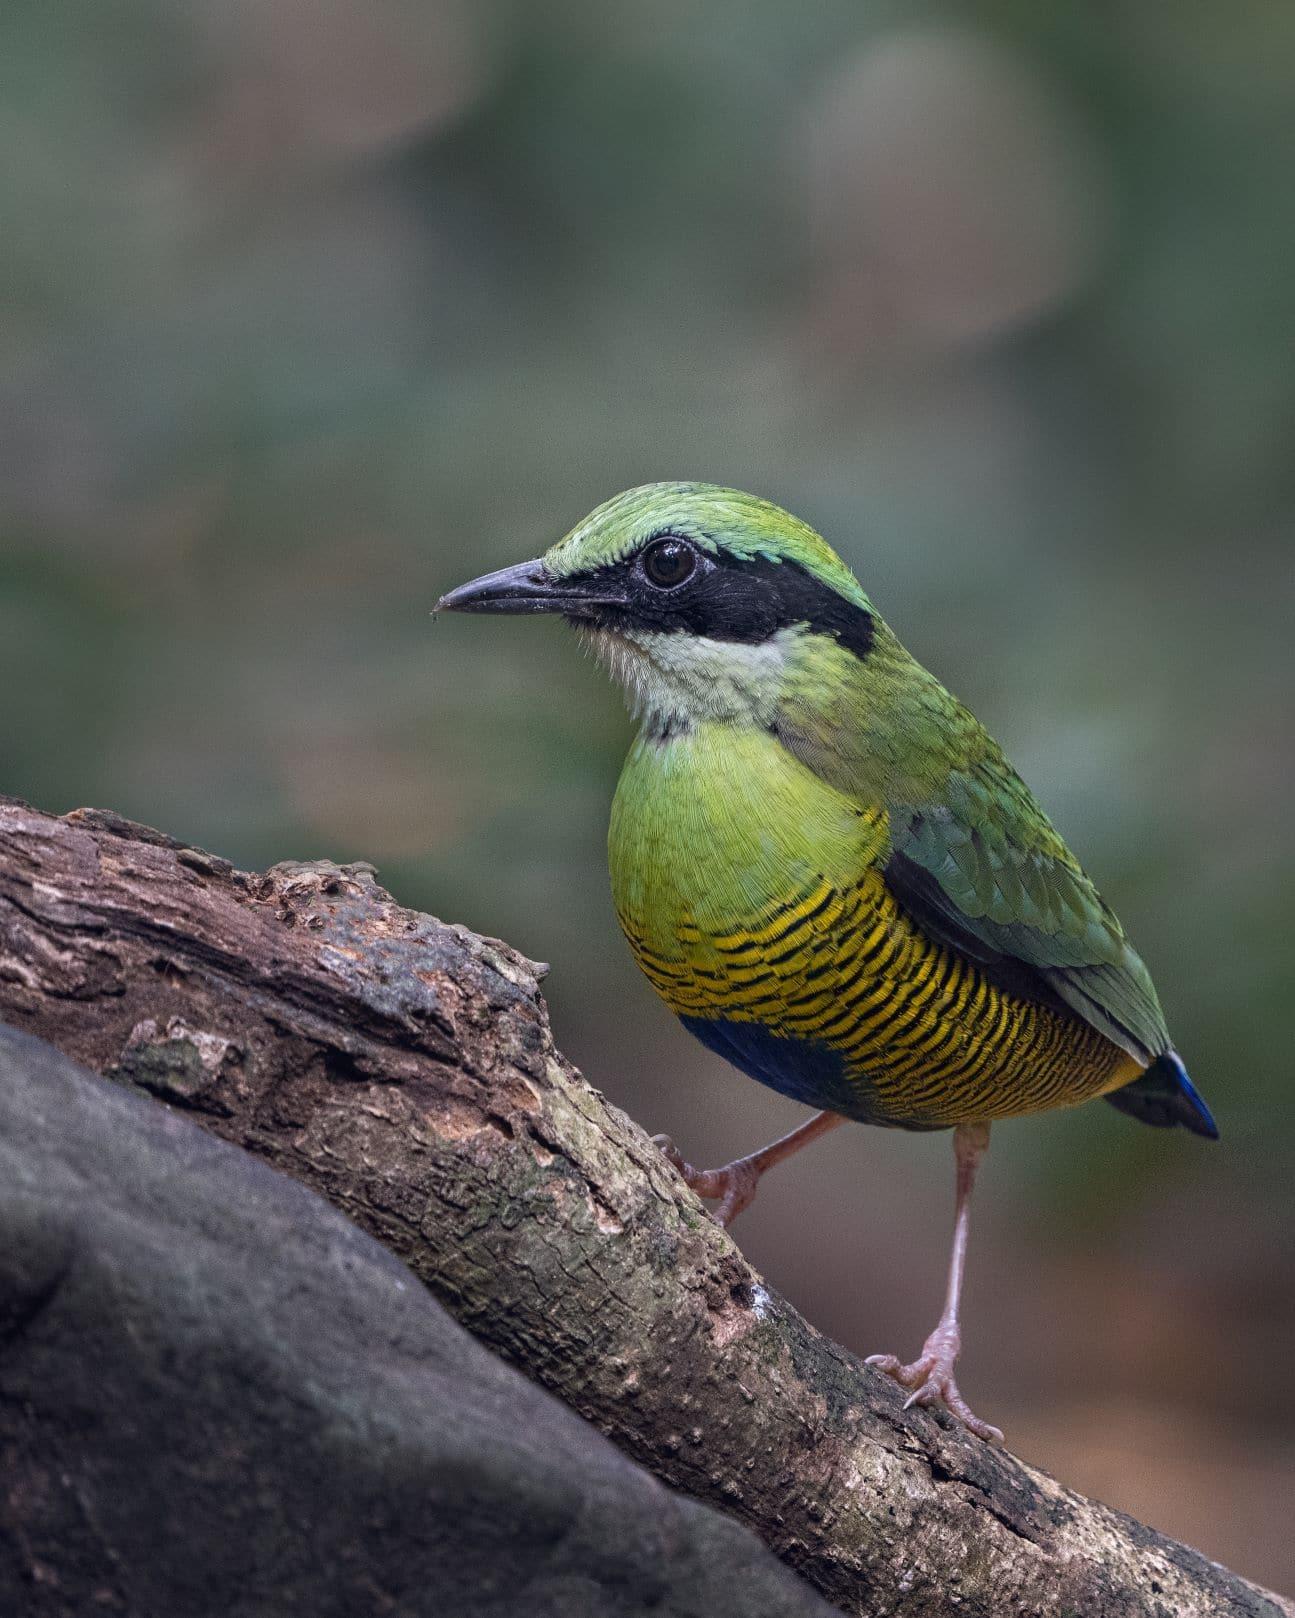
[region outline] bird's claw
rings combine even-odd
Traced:
[[[694,1172],[685,1160],[670,1136],[662,1132],[651,1137],[652,1143],[669,1163],[687,1180],[689,1174]]]
[[[711,1217],[725,1229],[754,1199],[761,1171],[750,1159],[738,1159],[722,1168],[713,1170],[698,1170],[685,1160],[670,1137],[662,1134],[652,1137],[654,1143],[697,1196],[709,1200],[719,1200],[719,1207],[711,1211]]]
[[[976,1416],[960,1393],[954,1375],[957,1350],[936,1334],[928,1341],[921,1356],[913,1362],[905,1364],[892,1354],[876,1354],[868,1357],[865,1363],[889,1376],[911,1392],[903,1407],[905,1411],[914,1406],[929,1407],[940,1403],[973,1434],[990,1443],[1003,1443],[1003,1432]]]

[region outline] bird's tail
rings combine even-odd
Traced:
[[[1192,1084],[1177,1052],[1167,1051],[1155,1060],[1139,1078],[1104,1098],[1117,1109],[1149,1125],[1156,1127],[1182,1126],[1197,1134],[1210,1139],[1219,1139],[1219,1131],[1207,1106]]]

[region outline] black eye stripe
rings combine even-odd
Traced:
[[[862,659],[873,645],[875,626],[871,612],[851,602],[796,563],[759,557],[744,561],[698,549],[681,535],[656,535],[637,555],[588,577],[589,591],[600,599],[583,618],[610,629],[638,628],[663,633],[684,632],[724,641],[759,645],[784,628],[799,625],[830,637]],[[648,552],[669,539],[687,547],[694,561],[692,571],[678,584],[664,588],[649,581],[645,566]]]

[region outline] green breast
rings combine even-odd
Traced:
[[[844,887],[856,881],[887,852],[884,812],[866,811],[806,770],[768,733],[753,727],[709,724],[661,743],[639,738],[626,761],[612,809],[609,850],[613,894],[619,916],[652,953],[677,961],[695,955],[696,946],[685,942],[694,931],[705,937],[760,924],[761,918],[827,883]]]
[[[659,743],[639,738],[627,762],[614,803],[609,843],[614,901],[638,963],[665,1000],[690,1025],[757,1025],[775,1037],[746,1071],[800,1099],[874,1121],[931,1127],[1070,1104],[1126,1082],[1141,1069],[1083,1021],[1003,993],[968,961],[934,943],[900,910],[881,873],[890,846],[884,810],[859,804],[831,788],[756,727],[713,725]],[[839,1063],[840,1079],[821,1091],[804,1074],[821,1072],[825,1050]]]

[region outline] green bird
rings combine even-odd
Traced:
[[[954,1237],[944,1312],[915,1362],[877,1354],[868,1360],[912,1392],[907,1404],[943,1404],[982,1438],[1002,1436],[970,1411],[954,1380],[971,1191],[992,1121],[1103,1097],[1136,1120],[1217,1138],[1216,1125],[1173,1048],[1153,982],[1118,921],[988,731],[900,643],[845,564],[816,532],[781,508],[742,491],[695,483],[658,483],[630,490],[600,506],[541,558],[486,575],[447,594],[438,610],[560,615],[577,628],[625,690],[641,726],[615,793],[608,845],[618,919],[643,973],[692,1035],[748,1075],[819,1112],[779,1142],[717,1170],[695,1171],[663,1136],[666,1154],[726,1226],[748,1203],[765,1171],[844,1120],[915,1130],[953,1128],[957,1175]]]

